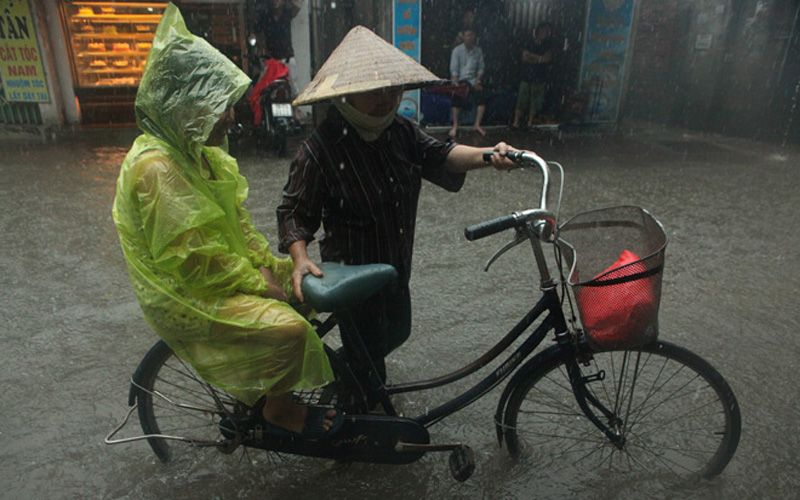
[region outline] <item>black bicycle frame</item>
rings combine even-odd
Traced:
[[[600,403],[586,388],[586,382],[598,377],[602,379],[603,372],[587,378],[582,375],[577,358],[579,348],[570,344],[572,336],[568,335],[568,328],[558,293],[550,277],[538,238],[533,228],[527,225],[520,230],[526,233],[530,239],[540,272],[543,294],[535,306],[496,344],[485,354],[472,363],[454,372],[434,379],[395,385],[385,385],[381,380],[364,343],[347,311],[339,311],[318,327],[318,332],[322,337],[339,321],[341,334],[353,344],[362,366],[369,367],[370,377],[366,390],[377,397],[389,415],[397,415],[389,396],[396,394],[426,390],[449,384],[471,375],[497,358],[546,312],[545,317],[524,342],[494,371],[462,394],[414,419],[422,425],[427,427],[464,408],[490,391],[506,379],[543,341],[548,331],[555,330],[555,338],[560,346],[576,401],[588,419],[614,443],[621,446],[623,440],[597,417],[590,405],[597,409],[609,423],[614,424],[614,414]]]
[[[464,408],[494,388],[504,380],[527,358],[542,341],[548,332],[553,329],[559,334],[567,332],[567,327],[559,297],[554,287],[546,290],[536,305],[494,346],[485,354],[471,364],[452,373],[433,379],[403,384],[391,385],[375,384],[374,378],[372,390],[385,406],[388,412],[394,413],[388,396],[396,394],[419,391],[443,386],[464,378],[474,373],[495,359],[503,352],[546,312],[547,314],[542,322],[518,348],[494,371],[474,386],[455,398],[421,416],[413,419],[425,426],[430,426],[445,417]],[[350,339],[364,353],[363,342],[360,338]],[[346,315],[340,321],[349,321]],[[340,328],[340,332],[352,330]]]

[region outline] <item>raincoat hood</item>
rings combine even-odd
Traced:
[[[242,97],[251,80],[230,60],[207,42],[189,32],[178,8],[170,2],[157,29],[136,98],[135,107],[137,123],[142,130],[163,140],[179,151],[184,151],[195,160],[199,159],[202,149],[214,126],[228,106],[235,104]]]

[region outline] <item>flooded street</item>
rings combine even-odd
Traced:
[[[657,485],[628,484],[609,478],[601,484],[588,484],[531,463],[516,463],[497,444],[493,417],[503,384],[476,403],[430,428],[433,442],[463,441],[475,451],[476,472],[462,484],[450,478],[447,453],[430,453],[411,465],[334,464],[330,461],[269,455],[253,450],[228,455],[186,447],[174,463],[161,464],[144,441],[110,447],[102,442],[127,411],[129,377],[156,337],[143,320],[125,268],[111,214],[118,168],[137,131],[130,129],[88,131],[45,144],[3,144],[0,159],[0,230],[0,323],[2,327],[0,377],[3,389],[0,399],[0,499],[296,498],[305,499],[696,498],[754,499],[795,497],[800,489],[799,458],[800,311],[797,296],[800,285],[800,227],[797,223],[800,180],[800,150],[713,136],[688,136],[669,130],[635,127],[616,134],[573,134],[560,137],[519,133],[506,139],[516,147],[536,150],[546,159],[561,162],[566,172],[561,220],[586,210],[618,205],[641,205],[663,222],[669,236],[660,315],[661,338],[691,349],[714,365],[732,386],[741,407],[742,433],[738,451],[722,475],[691,490],[673,491]],[[462,235],[465,226],[535,205],[540,181],[535,171],[504,173],[487,170],[470,173],[461,192],[453,195],[426,184],[421,195],[411,290],[415,310],[412,338],[388,359],[389,379],[394,382],[432,378],[461,368],[489,349],[526,313],[538,294],[538,276],[527,246],[512,250],[484,274],[483,263],[512,236],[508,233],[469,243]],[[245,148],[238,153],[241,170],[251,183],[247,206],[255,223],[277,250],[275,212],[290,163]],[[443,388],[405,396],[400,404],[407,415],[416,415],[469,388],[480,376]],[[131,437],[141,430],[134,419],[122,434]],[[484,146],[506,137],[499,131],[492,131]]]

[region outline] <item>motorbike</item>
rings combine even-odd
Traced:
[[[251,77],[255,83],[249,91],[246,98],[242,100],[240,106],[247,105],[247,109],[238,108],[237,117],[252,117],[251,125],[245,126],[243,121],[236,123],[229,131],[228,137],[231,144],[238,143],[246,135],[252,136],[260,149],[273,152],[277,157],[285,157],[287,149],[287,136],[299,134],[302,128],[300,122],[295,118],[292,106],[292,89],[289,79],[288,67],[282,62],[273,58],[267,58],[251,55],[251,65],[257,72]],[[250,45],[252,53],[255,46],[255,39],[251,38]]]

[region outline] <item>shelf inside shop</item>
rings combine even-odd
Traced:
[[[133,68],[127,67],[125,68],[116,68],[94,69],[90,69],[84,70],[84,74],[102,75],[113,74],[143,74],[143,68]]]
[[[122,33],[118,34],[108,33],[97,33],[95,34],[84,33],[80,34],[75,34],[75,40],[98,39],[116,39],[139,40],[145,40],[149,41],[153,39],[153,33]]]
[[[106,51],[104,52],[80,52],[76,54],[78,58],[85,57],[90,57],[94,58],[101,57],[112,57],[117,58],[131,56],[144,58],[148,56],[150,52],[142,51],[128,51],[122,52]]]
[[[151,24],[157,25],[161,19],[161,15],[128,15],[106,14],[97,14],[95,15],[75,15],[70,19],[74,22],[80,22],[91,21],[94,23],[103,24],[112,23],[116,24],[133,22]]]
[[[167,3],[155,3],[133,2],[70,2],[71,5],[89,7],[95,7],[102,8],[111,6],[115,7],[130,8],[151,8],[163,9],[167,7]]]

